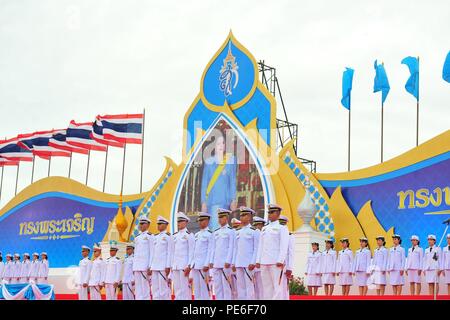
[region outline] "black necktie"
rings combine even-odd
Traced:
[[[430,253],[432,251],[432,247],[430,247]]]
[[[415,248],[414,246],[412,249],[412,253],[415,249]]]

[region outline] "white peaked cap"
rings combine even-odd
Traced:
[[[266,221],[262,218],[258,216],[255,216],[253,219],[253,223],[265,223]]]
[[[15,252],[14,257],[20,257],[20,256],[17,252],[16,254]]]
[[[415,240],[419,241],[419,237],[416,235],[412,235],[410,239],[411,240]]]
[[[144,222],[151,223],[151,221],[147,216],[143,215],[141,217],[140,215],[139,222],[139,223]]]
[[[241,213],[249,213],[253,215],[255,215],[256,212],[251,208],[243,206],[242,205],[239,209]]]
[[[231,223],[232,224],[240,224],[241,222],[241,221],[235,218],[232,218]]]
[[[90,251],[91,250],[90,247],[86,246],[87,245],[82,245],[81,249],[82,247],[82,250],[89,250]]]
[[[446,238],[449,239],[450,239],[450,233],[448,234],[447,234]]]
[[[427,239],[431,239],[436,240],[436,236],[432,234],[429,234],[427,237]]]
[[[157,224],[161,224],[161,223],[165,224],[169,224],[169,221],[163,217],[162,216],[158,216],[157,220]]]
[[[41,252],[41,255],[46,255],[47,257],[47,252]]]
[[[128,244],[127,242],[126,247],[130,247],[134,248],[135,246],[135,244],[131,242],[129,243]]]
[[[39,253],[35,252],[34,251],[33,256],[39,256]]]
[[[23,256],[27,256],[30,257],[30,254],[28,253],[24,253]]]
[[[189,223],[190,219],[186,214],[182,212],[178,212],[177,215],[177,221],[181,220],[188,221]]]
[[[199,218],[211,218],[211,214],[210,214],[206,212],[199,212]]]

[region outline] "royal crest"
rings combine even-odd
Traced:
[[[232,55],[231,48],[231,42],[229,42],[227,55],[223,61],[223,65],[220,70],[219,83],[220,90],[224,93],[225,97],[232,95],[232,89],[236,88],[239,80],[238,66],[236,62],[236,58]],[[232,84],[234,80],[234,85]]]

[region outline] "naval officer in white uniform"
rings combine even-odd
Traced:
[[[171,281],[169,280],[169,276],[171,268],[171,263],[173,252],[173,240],[171,235],[167,230],[169,221],[162,216],[158,216],[157,221],[157,225],[159,233],[154,236],[154,253],[151,266],[152,276],[152,292],[154,300],[171,300]]]
[[[293,234],[289,232],[289,238],[288,253],[286,261],[285,272],[284,276],[286,277],[282,280],[282,282],[284,295],[283,299],[286,300],[290,300],[289,282],[293,277],[294,252],[295,238]],[[282,225],[286,225],[290,221],[289,220],[286,216],[282,215],[281,215],[279,219],[280,224]],[[259,298],[257,299],[261,299],[263,298]]]
[[[444,283],[447,284],[447,294],[450,295],[450,234],[447,234],[446,238],[447,240],[447,244],[443,249],[441,263],[441,274],[443,275],[444,279]]]
[[[191,276],[193,280],[194,288],[194,295],[196,300],[210,300],[212,297],[211,287],[209,279],[209,267],[212,262],[214,246],[214,237],[211,230],[208,227],[211,217],[210,213],[200,212],[197,220],[199,225],[200,229],[195,235],[195,242],[193,259],[190,264],[191,272]]]
[[[419,247],[420,241],[418,235],[412,235],[410,239],[412,246],[408,250],[408,255],[406,259],[406,263],[405,270],[407,277],[407,279],[410,284],[410,295],[420,295],[421,289],[421,272],[423,268],[423,248]]]
[[[33,257],[30,268],[29,277],[30,282],[32,281],[35,283],[37,283],[37,279],[39,274],[39,268],[40,264],[39,259],[39,253],[35,252],[32,255]],[[87,289],[86,290],[87,292]]]
[[[123,265],[123,273],[121,282],[122,286],[123,300],[135,300],[134,289],[135,282],[134,279],[133,271],[134,249],[134,243],[128,243],[126,247],[126,254]]]
[[[282,283],[284,275],[284,270],[288,252],[289,240],[289,232],[286,226],[282,226],[278,220],[280,216],[282,209],[281,207],[275,204],[268,204],[268,212],[269,224],[262,229],[260,239],[258,250],[256,267],[261,269],[261,274],[263,283],[264,299],[269,300],[281,300],[284,296],[282,290]]]
[[[261,269],[259,268],[255,268],[254,270],[255,290],[255,299],[260,300],[264,299],[263,298],[263,286],[261,274]],[[254,216],[253,219],[252,225],[257,231],[261,232],[262,229],[266,223],[266,221],[262,218],[258,216]],[[258,245],[259,247],[259,243],[258,241]]]
[[[94,258],[92,264],[91,272],[89,278],[89,282],[90,300],[101,300],[101,290],[104,286],[105,275],[106,267],[105,261],[101,258],[101,247],[97,244],[93,245],[94,254]]]
[[[187,225],[190,220],[184,213],[180,212],[177,215],[177,223],[178,231],[174,233],[173,238],[174,246],[172,264],[172,276],[175,298],[177,300],[192,300],[192,293],[189,281],[189,277],[191,270],[190,263],[193,259],[194,255],[195,240],[194,235],[187,230]]]
[[[151,221],[145,216],[141,216],[139,220],[139,228],[140,234],[136,236],[134,240],[135,246],[133,264],[133,270],[135,281],[135,300],[150,300],[150,280],[151,272],[150,268],[154,249],[154,237],[148,230]]]
[[[236,273],[237,299],[242,300],[251,300],[255,299],[255,294],[254,271],[256,264],[256,260],[259,242],[260,231],[251,226],[251,220],[255,212],[253,209],[246,207],[240,207],[240,213],[241,227],[236,234],[236,241],[233,260],[233,269]]]
[[[92,267],[92,262],[89,258],[90,251],[91,249],[87,246],[83,245],[81,252],[82,258],[79,263],[79,268],[78,291],[78,300],[88,300],[88,291],[89,279]],[[35,261],[34,259],[32,263]]]
[[[424,253],[423,270],[426,282],[428,283],[429,290],[429,294],[433,296],[435,289],[438,294],[439,290],[438,279],[438,272],[440,275],[441,261],[441,248],[436,245],[436,235],[430,234],[427,238],[429,246],[425,249]],[[434,286],[437,285],[437,288]]]
[[[231,267],[233,256],[233,250],[235,242],[235,231],[228,225],[228,221],[231,211],[220,207],[217,211],[218,220],[220,227],[214,231],[214,245],[212,262],[211,264],[214,287],[215,296],[216,300],[232,300],[232,295]]]
[[[122,262],[117,255],[118,248],[116,244],[111,244],[110,249],[110,256],[106,260],[105,286],[106,296],[106,300],[117,300],[117,289],[120,281],[122,268]]]

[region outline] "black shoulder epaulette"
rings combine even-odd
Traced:
[[[226,227],[229,229],[234,229],[230,226]]]
[[[211,233],[212,233],[212,231],[208,229],[207,231]]]
[[[289,235],[292,235],[294,233],[290,232],[289,231]]]
[[[178,233],[178,231],[174,233],[174,235]]]
[[[256,230],[256,228],[252,226],[253,227],[249,227],[251,228],[249,229]]]
[[[118,260],[120,260],[120,258],[116,256],[115,258]]]
[[[219,228],[221,227],[218,228],[213,231],[215,232],[221,229]]]
[[[192,233],[190,231],[186,231],[187,235],[188,234]]]
[[[148,231],[147,230],[147,234],[152,235],[152,233]]]
[[[166,234],[170,236],[171,235],[170,232],[166,232]]]

